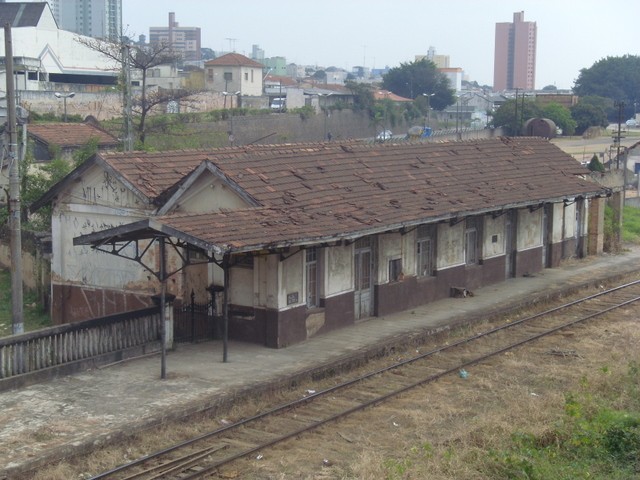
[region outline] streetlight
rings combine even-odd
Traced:
[[[72,98],[75,96],[75,92],[71,92],[66,94],[58,92],[54,92],[54,96],[59,99],[62,98],[64,102],[64,122],[67,122],[67,100],[68,98]]]
[[[427,123],[425,124],[425,128],[429,126],[430,126],[430,98],[434,96],[436,94],[434,93],[429,94],[425,93],[422,93],[422,95],[426,98],[427,104]]]
[[[226,108],[226,98],[227,96],[231,96],[230,103],[231,107],[230,105],[231,110],[233,107],[233,96],[238,96],[242,92],[238,91],[232,93],[224,91],[222,93],[224,96],[225,97],[224,108]]]
[[[233,97],[238,95],[242,92],[238,91],[231,93],[226,91],[222,92],[225,98],[225,109],[226,107],[226,97],[231,95],[230,104],[231,102],[230,113],[230,129],[228,133],[229,137],[229,141],[231,146],[235,146],[234,145],[235,138],[233,130]]]

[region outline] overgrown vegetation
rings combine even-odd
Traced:
[[[594,154],[590,161],[588,165],[589,170],[596,172],[604,173],[605,169],[604,165],[600,161],[597,154]]]
[[[11,277],[9,271],[0,269],[0,337],[11,335],[12,331]],[[25,331],[30,331],[45,327],[51,324],[48,313],[43,311],[42,306],[38,304],[36,297],[34,292],[25,291],[24,297],[23,318]]]
[[[503,450],[490,452],[490,461],[486,469],[489,477],[499,479],[574,479],[583,478],[609,480],[638,478],[640,464],[640,365],[631,361],[625,376],[606,383],[611,387],[606,390],[591,389],[589,379],[583,378],[581,391],[565,393],[565,414],[552,429],[542,434],[519,432],[513,434],[510,446]],[[598,375],[610,375],[610,369],[604,365]]]
[[[640,208],[626,206],[623,210],[623,221],[622,238],[623,242],[638,244],[640,243]]]

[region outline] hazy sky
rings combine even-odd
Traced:
[[[450,2],[429,0],[324,0],[320,2],[302,2],[298,0],[241,0],[235,1],[199,0],[123,0],[123,21],[125,33],[135,38],[140,34],[149,35],[149,26],[167,26],[169,12],[175,12],[177,22],[182,26],[196,26],[202,29],[202,46],[218,51],[235,51],[250,57],[252,45],[256,44],[265,51],[265,57],[284,56],[288,63],[339,67],[351,71],[352,66],[363,65],[369,68],[395,67],[414,60],[416,55],[425,55],[430,46],[435,47],[437,54],[450,56],[450,66],[462,68],[470,80],[489,85],[493,84],[493,60],[496,22],[512,22],[514,12],[524,11],[524,21],[536,21],[538,30],[536,88],[554,84],[559,88],[571,88],[581,69],[590,67],[597,61],[608,56],[640,55],[640,2],[636,0],[609,0],[604,2],[593,0],[495,0],[491,2],[476,0],[458,0]]]

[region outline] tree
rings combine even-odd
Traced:
[[[354,81],[346,81],[345,85],[351,92],[354,96],[354,106],[353,104],[354,111],[365,111],[369,113],[372,111],[375,101],[371,85],[363,83],[359,83]]]
[[[541,110],[535,102],[531,100],[519,98],[517,99],[511,99],[507,101],[496,110],[491,121],[492,125],[497,128],[502,127],[508,135],[515,135],[519,134],[525,121],[529,119],[542,116]]]
[[[443,74],[438,71],[434,63],[428,60],[424,59],[409,63],[402,63],[399,67],[391,68],[383,78],[383,88],[403,97],[414,99],[424,94],[434,94],[430,101],[430,107],[434,109],[441,110],[455,102],[454,91],[450,85],[449,79]]]
[[[588,165],[588,168],[590,171],[604,173],[605,171],[605,167],[600,161],[597,154],[594,154],[590,161]]]
[[[572,117],[576,123],[576,133],[580,135],[586,131],[589,127],[596,126],[606,128],[609,123],[606,112],[608,104],[612,103],[605,98],[594,96],[588,96],[580,99],[579,102],[570,109]]]
[[[326,83],[327,77],[327,75],[325,71],[323,70],[316,70],[318,71],[314,72],[312,76],[310,77],[314,79],[314,80],[321,81]]]
[[[633,113],[634,105],[640,103],[640,56],[634,55],[625,55],[621,57],[607,57],[598,61],[589,68],[581,69],[573,88],[574,93],[582,97],[594,95],[625,103],[625,119]],[[612,115],[610,119],[616,119]]]
[[[156,43],[149,45],[139,45],[104,41],[88,37],[81,37],[78,42],[93,50],[102,54],[114,61],[115,67],[123,72],[122,78],[127,78],[126,65],[130,68],[139,71],[141,76],[140,94],[132,97],[132,112],[138,115],[138,122],[136,127],[138,143],[144,145],[146,134],[146,118],[156,107],[191,96],[196,92],[185,90],[172,90],[158,89],[150,91],[147,85],[147,79],[151,69],[160,65],[174,64],[180,60],[181,56],[172,49],[169,43]],[[131,86],[124,82],[125,95]]]
[[[556,124],[556,126],[562,129],[564,135],[574,135],[577,126],[576,122],[572,117],[569,109],[557,103],[552,102],[542,108],[542,116],[551,120]]]

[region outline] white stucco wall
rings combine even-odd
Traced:
[[[279,281],[278,283],[281,287],[278,293],[278,304],[281,310],[306,304],[306,293],[304,287],[304,273],[305,251],[300,251],[294,255],[289,254],[287,258],[280,262],[279,275]],[[298,302],[287,304],[287,296],[298,293]]]
[[[176,207],[172,212],[179,212],[202,213],[214,211],[218,211],[221,209],[234,209],[245,208],[249,206],[239,195],[211,173],[205,172],[180,198]]]
[[[323,279],[325,296],[329,297],[349,291],[354,289],[353,280],[353,244],[346,246],[340,246],[325,248],[323,258],[325,262],[325,274]]]
[[[258,96],[262,95],[263,84],[262,79],[262,68],[243,66],[205,66],[205,89],[220,92],[226,91],[230,93],[238,91],[243,95],[252,96]],[[232,77],[229,81],[225,80],[224,73],[231,73]],[[232,103],[236,106],[236,98]],[[231,105],[229,100],[228,108]]]
[[[442,269],[462,265],[464,264],[464,253],[463,244],[465,223],[462,221],[453,226],[442,224],[438,225],[437,242],[437,254],[436,269]]]
[[[378,236],[378,261],[377,278],[373,281],[380,284],[389,282],[389,261],[396,259],[402,259],[403,247],[402,237],[400,233],[391,233],[387,234],[382,234]]]
[[[517,250],[521,251],[542,246],[542,227],[543,209],[541,208],[531,212],[527,209],[518,209],[517,236]]]
[[[563,207],[564,211],[564,232],[563,239],[576,238],[576,202]]]
[[[54,240],[52,248],[52,278],[58,282],[100,287],[122,290],[154,291],[153,277],[135,262],[96,251],[88,246],[73,246],[73,239],[78,236],[130,223],[143,218],[138,211],[122,209],[119,210],[80,204],[72,204],[57,212],[52,218],[52,236]],[[134,245],[129,245],[123,251],[132,257],[135,253]],[[149,258],[154,259],[154,250]]]
[[[254,268],[246,267],[234,267],[230,269],[229,276],[230,287],[229,292],[229,302],[238,305],[250,307],[254,305],[253,287],[254,281]]]
[[[486,215],[484,218],[484,233],[482,251],[482,257],[486,259],[503,255],[505,254],[505,222],[506,218],[505,215],[501,215],[494,219],[491,215]]]
[[[141,199],[137,197],[120,182],[97,166],[84,173],[65,195],[61,196],[56,203],[52,217],[52,281],[59,283],[75,284],[121,290],[134,290],[142,292],[158,292],[158,284],[150,273],[135,262],[93,250],[88,246],[74,246],[72,241],[75,237],[126,224],[145,218],[149,213],[149,209]],[[181,281],[171,282],[171,293],[178,294]],[[147,262],[156,263],[155,249],[151,249]],[[132,243],[123,250],[132,256],[136,253]],[[157,270],[157,265],[150,266]]]
[[[563,223],[564,207],[562,203],[557,204],[552,204],[552,213],[553,219],[552,228],[550,234],[550,241],[553,243],[560,243],[563,239],[564,231],[563,227]]]

